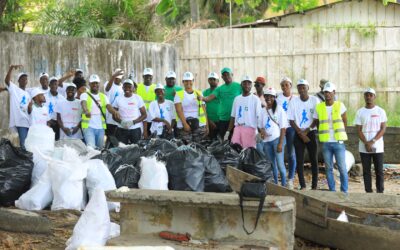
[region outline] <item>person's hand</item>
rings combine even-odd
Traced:
[[[373,141],[369,141],[365,143],[365,147],[368,153],[369,152],[373,152],[372,145],[375,143]]]
[[[263,129],[262,130],[261,128],[260,133],[262,139],[266,139],[267,137],[266,131]]]
[[[88,110],[86,113],[85,111],[85,116],[90,119],[91,118],[91,114]]]
[[[209,135],[209,127],[206,125],[205,137]]]
[[[144,139],[148,139],[149,137],[148,132],[146,131],[144,131],[143,135]]]
[[[119,70],[113,74],[112,77],[114,79],[119,76],[120,76],[124,75],[124,71],[123,70]]]
[[[212,121],[210,119],[209,124],[209,126],[211,130],[215,130],[217,128],[216,124]]]
[[[121,121],[121,117],[119,113],[120,112],[114,112],[112,115],[113,119],[118,122],[119,121]]]
[[[183,125],[184,131],[186,132],[190,132],[191,130],[190,126],[186,123],[184,124]]]
[[[72,135],[77,133],[79,131],[80,127],[78,126],[76,126],[71,129],[72,130],[71,133]]]
[[[279,143],[277,146],[277,153],[281,153],[282,151],[282,143]]]
[[[303,134],[300,136],[304,143],[306,143],[310,142],[310,141],[309,137]]]
[[[69,128],[63,127],[61,128],[64,133],[68,136],[72,135],[71,134],[71,130]]]
[[[23,67],[23,65],[10,65],[10,69],[18,69]]]
[[[133,121],[128,121],[130,120],[126,121],[120,121],[121,125],[124,129],[128,129],[133,125]]]
[[[4,87],[0,87],[0,93],[7,90],[8,89]]]

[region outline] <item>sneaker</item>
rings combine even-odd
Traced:
[[[291,190],[293,190],[294,186],[293,181],[293,179],[289,179],[287,184],[287,188]]]

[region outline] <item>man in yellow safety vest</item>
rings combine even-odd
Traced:
[[[155,90],[154,92],[155,88],[156,85],[152,83],[153,77],[153,72],[152,68],[145,68],[143,72],[143,83],[139,83],[137,89],[136,94],[140,96],[143,100],[145,105],[147,114],[149,114],[149,109],[150,103],[156,99]],[[152,118],[148,115],[146,120],[143,123],[143,133],[145,140],[150,134],[150,130]]]

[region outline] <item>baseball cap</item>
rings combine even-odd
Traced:
[[[82,69],[77,68],[75,71],[77,73],[84,73]]]
[[[245,74],[242,78],[242,81],[240,82],[248,81],[253,82],[250,76],[246,75]]]
[[[93,74],[91,75],[90,75],[89,79],[89,83],[95,82],[100,83],[100,79],[98,75],[94,74]]]
[[[143,75],[153,75],[153,71],[152,68],[145,68],[143,72]]]
[[[208,76],[208,78],[213,78],[218,80],[219,78],[218,74],[215,72],[211,72]]]
[[[300,85],[305,85],[309,86],[309,85],[308,81],[304,79],[300,79],[299,81],[298,79],[297,86]]]
[[[276,96],[276,91],[273,87],[269,87],[263,91],[264,93],[264,95],[269,95]]]
[[[326,82],[323,89],[324,93],[325,91],[328,92],[332,92],[336,90],[336,88],[334,84],[330,82]]]
[[[155,88],[154,90],[160,89],[164,90],[165,89],[163,84],[159,83],[158,83]]]
[[[74,83],[65,83],[62,85],[66,88],[64,89],[68,89],[70,87],[78,88],[77,87]]]
[[[39,95],[40,94],[42,94],[47,93],[45,91],[40,88],[34,88],[31,93],[31,97],[33,98]]]
[[[376,95],[376,91],[372,88],[368,87],[370,88],[368,88],[364,91],[364,95],[366,93],[370,93]]]
[[[118,79],[122,79],[124,75],[122,74],[115,77]],[[118,68],[114,70],[114,74],[122,70],[119,68]],[[122,73],[124,73],[123,70]]]
[[[165,78],[176,78],[176,73],[173,71],[168,71],[166,74]]]
[[[22,72],[18,74],[17,80],[18,80],[23,76],[28,76],[28,74],[24,72]]]
[[[232,73],[232,70],[230,68],[226,67],[224,67],[221,71],[221,75],[225,73],[225,72],[230,73]]]
[[[186,72],[183,74],[183,78],[184,82],[186,80],[192,80],[193,82],[194,78],[194,77],[192,73],[190,72]]]
[[[128,78],[129,79],[125,79],[123,82],[123,84],[127,84],[134,85],[133,81],[132,80]]]
[[[256,78],[255,82],[261,83],[265,85],[266,81],[264,77],[260,76]]]
[[[58,78],[53,76],[53,78],[52,76],[49,80],[49,82],[55,81],[58,81]]]
[[[49,77],[48,73],[44,72],[40,73],[39,79],[41,79],[43,77],[47,77],[48,78]]]
[[[291,83],[289,84],[292,84],[292,80],[288,77],[286,76],[282,78],[280,82],[281,83],[286,81]]]
[[[329,80],[325,79],[321,79],[320,82],[320,87],[324,87],[327,82],[329,82]]]

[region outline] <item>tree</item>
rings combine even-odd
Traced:
[[[13,31],[23,32],[28,22],[34,21],[37,17],[37,13],[39,12],[40,6],[46,2],[45,0],[0,0],[0,30]]]

